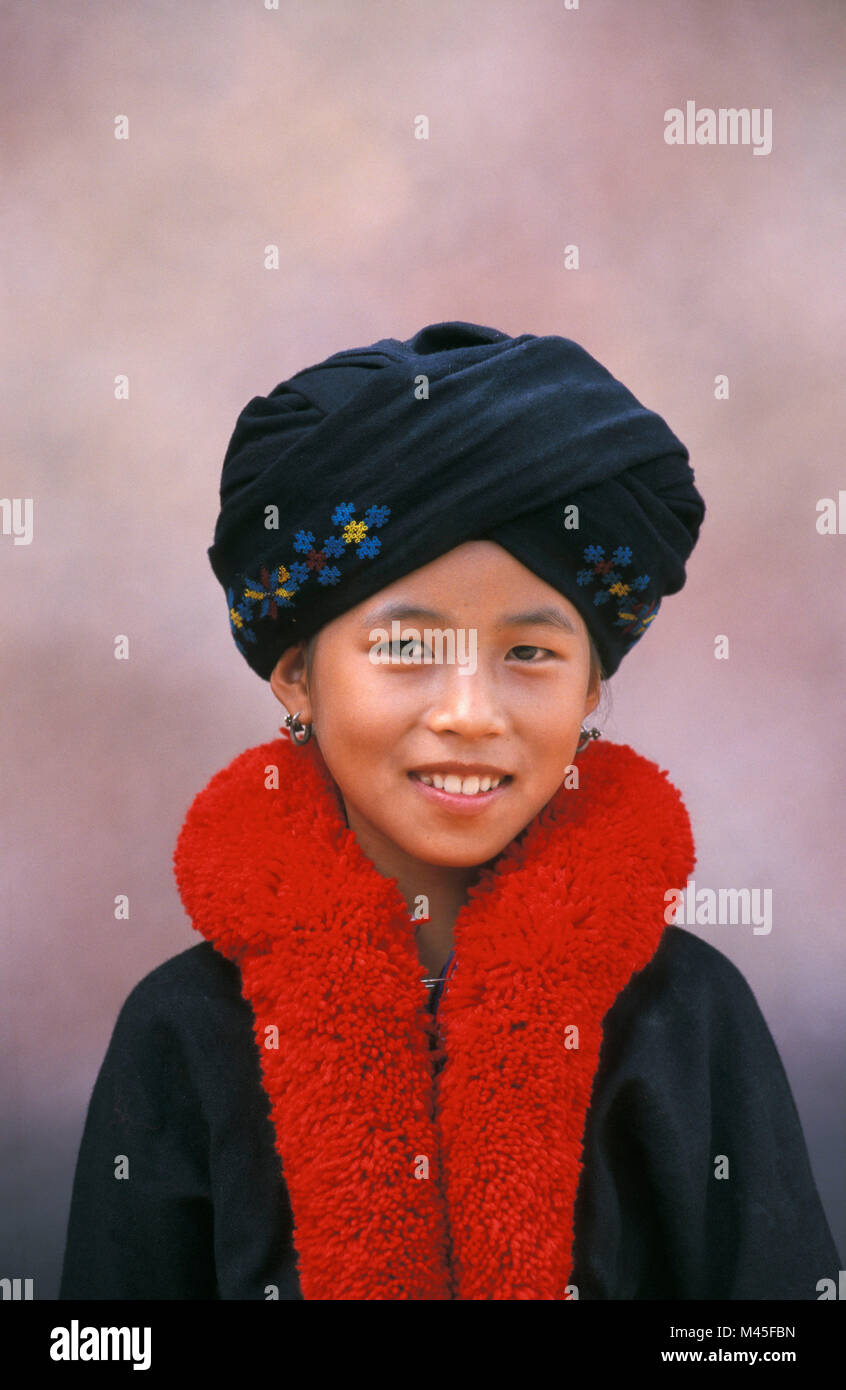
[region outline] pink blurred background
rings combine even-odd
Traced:
[[[740,966],[758,998],[793,1085],[815,1175],[841,1254],[846,1253],[846,1045],[843,832],[846,535],[818,534],[816,503],[846,487],[843,453],[844,7],[836,1],[584,0],[572,11],[560,0],[321,0],[315,4],[191,0],[36,7],[19,1],[3,8],[5,357],[2,496],[35,499],[32,545],[0,535],[2,662],[4,1094],[0,1276],[34,1277],[36,1298],[55,1298],[74,1163],[88,1098],[121,1002],[153,966],[199,940],[182,911],[170,868],[174,841],[192,796],[240,750],[276,735],[282,708],[237,652],[208,559],[223,451],[242,405],[328,353],[450,319],[575,338],[666,419],[687,445],[709,511],[687,580],[614,680],[605,731],[665,766],[690,808],[698,847],[696,885],[773,888],[773,932],[760,936],[743,926],[694,927]],[[663,111],[685,105],[772,108],[773,153],[757,157],[750,146],[667,146]],[[115,634],[130,635],[131,660],[113,659]],[[113,920],[117,893],[130,894],[131,920]],[[714,660],[714,638],[729,635],[731,659]],[[126,373],[131,399],[115,400],[114,377]],[[264,269],[266,245],[279,245],[280,269]],[[730,400],[715,400],[714,378],[729,376]],[[414,118],[427,115],[431,138],[414,139]],[[116,116],[129,116],[130,139],[114,139]],[[580,269],[565,269],[567,245],[579,246]]]

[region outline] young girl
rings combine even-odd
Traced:
[[[139,983],[122,1009],[91,1100],[75,1180],[61,1297],[100,1299],[812,1299],[840,1265],[812,1175],[796,1108],[774,1043],[747,983],[724,954],[672,922],[671,902],[695,867],[693,839],[682,797],[655,763],[584,728],[606,679],[654,622],[662,597],[680,590],[705,510],[683,444],[575,342],[448,322],[331,357],[250,402],[240,416],[224,461],[212,568],[225,589],[237,648],[288,711],[279,738],[241,754],[196,796],[180,833],[174,861],[182,902],[205,941],[166,962]]]

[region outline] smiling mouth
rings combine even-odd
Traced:
[[[473,776],[462,779],[455,774],[449,774],[445,776],[421,774],[411,771],[407,775],[411,779],[419,783],[430,792],[449,797],[457,801],[469,801],[484,800],[499,792],[509,785],[513,779],[509,773],[496,780],[487,775],[483,777]],[[435,777],[441,785],[436,785]]]

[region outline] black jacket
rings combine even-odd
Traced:
[[[728,957],[685,929],[667,929],[652,961],[633,978],[604,1019],[604,1039],[585,1134],[585,1158],[575,1209],[574,1279],[580,1299],[818,1299],[817,1281],[836,1277],[841,1263],[812,1176],[797,1110],[776,1047],[750,988]],[[75,1176],[60,1299],[300,1299],[291,1214],[261,1080],[250,1006],[241,996],[239,968],[203,942],[165,962],[137,985],[123,1006],[91,1098]],[[122,1154],[128,1161],[128,1178],[116,1177]]]

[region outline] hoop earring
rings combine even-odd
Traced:
[[[580,736],[576,750],[577,754],[583,752],[588,746],[591,740],[601,737],[601,731],[594,727],[587,729],[582,727]]]
[[[302,724],[299,720],[299,710],[293,716],[288,713],[279,731],[283,735],[287,729],[289,741],[298,746],[304,746],[312,736],[312,723]]]

